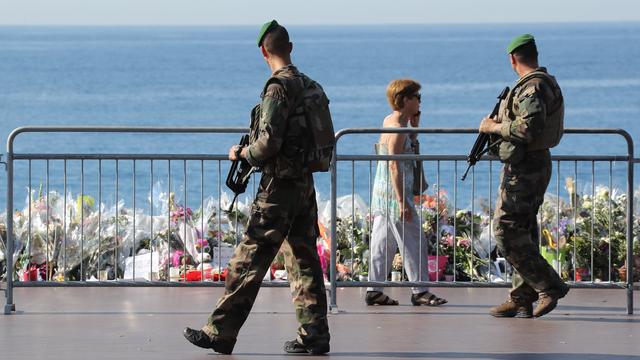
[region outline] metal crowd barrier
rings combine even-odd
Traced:
[[[227,160],[227,154],[209,155],[171,154],[54,154],[14,153],[14,143],[18,135],[25,133],[133,133],[147,134],[151,133],[174,134],[238,134],[247,132],[246,128],[186,128],[180,127],[168,128],[126,127],[23,127],[13,131],[7,140],[7,245],[7,260],[10,260],[14,252],[14,182],[15,178],[14,167],[15,162],[24,162],[28,165],[29,183],[28,214],[23,214],[29,223],[27,237],[30,245],[32,241],[32,199],[33,185],[31,181],[32,164],[36,162],[45,164],[46,172],[44,186],[47,213],[46,234],[47,245],[51,226],[48,215],[50,190],[49,181],[49,166],[54,162],[61,162],[64,167],[63,206],[64,210],[62,248],[58,251],[64,251],[67,247],[70,220],[67,216],[67,162],[80,162],[80,190],[78,204],[81,261],[77,270],[80,279],[69,279],[66,274],[67,264],[63,262],[64,277],[54,282],[48,269],[50,249],[46,249],[46,281],[13,281],[13,261],[7,261],[7,280],[5,314],[15,311],[13,292],[14,287],[99,286],[139,286],[143,287],[154,286],[158,287],[177,286],[224,286],[219,275],[217,279],[206,279],[203,269],[199,281],[179,281],[171,276],[171,266],[166,264],[168,272],[163,280],[155,278],[153,267],[149,269],[148,279],[139,281],[136,272],[136,225],[136,180],[141,177],[136,175],[142,168],[147,169],[150,181],[149,188],[151,192],[150,217],[150,232],[153,242],[154,230],[161,226],[154,217],[153,208],[154,168],[166,164],[167,174],[167,194],[171,193],[171,175],[172,163],[182,165],[184,203],[180,206],[186,212],[188,199],[187,188],[193,190],[193,184],[199,185],[197,181],[188,181],[187,172],[187,162],[200,164],[200,205],[204,212],[204,192],[205,175],[204,164],[209,163],[215,164],[218,210],[215,223],[218,249],[214,249],[213,253],[218,252],[218,263],[221,257],[221,205],[220,200],[222,196],[221,184],[223,177],[223,166]],[[371,193],[372,167],[375,162],[397,160],[413,161],[417,160],[436,165],[435,179],[433,173],[425,172],[435,188],[440,188],[441,178],[440,164],[454,164],[453,177],[453,190],[455,195],[459,182],[458,164],[466,165],[466,155],[350,155],[341,153],[340,141],[344,136],[354,134],[407,133],[426,134],[476,134],[478,130],[472,129],[343,129],[336,134],[336,155],[333,159],[330,175],[330,198],[331,206],[330,241],[331,239],[329,286],[331,311],[336,312],[338,308],[336,288],[341,287],[365,287],[370,286],[393,287],[427,286],[442,287],[508,287],[507,281],[500,283],[485,281],[472,277],[466,280],[457,278],[455,271],[453,281],[442,281],[438,278],[433,281],[408,282],[403,280],[374,282],[368,281],[338,281],[338,273],[336,269],[337,239],[337,192],[338,164],[352,164],[351,178],[351,202],[355,197],[355,164],[364,164],[369,166],[369,187],[366,192],[370,198]],[[98,178],[98,204],[102,204],[103,177],[102,172],[103,165],[108,163],[115,166],[115,177],[109,181],[114,182],[116,204],[113,219],[114,234],[104,234],[113,237],[104,243],[102,227],[102,207],[98,205],[97,216],[97,234],[98,258],[93,260],[97,265],[97,279],[88,279],[86,266],[92,265],[84,261],[84,247],[88,244],[85,229],[85,206],[84,169],[90,165],[97,166]],[[626,190],[627,197],[626,212],[626,239],[633,239],[633,165],[635,161],[633,157],[633,143],[629,134],[622,130],[604,129],[567,129],[565,134],[584,134],[617,135],[623,137],[627,145],[627,154],[616,156],[553,156],[552,160],[558,169],[561,163],[570,163],[574,165],[577,180],[577,163],[592,163],[592,173],[596,162],[609,163],[609,170],[613,162],[626,162],[627,183]],[[110,255],[116,259],[127,254],[118,254],[118,246],[113,246],[109,241],[118,242],[122,227],[132,228],[133,236],[133,275],[131,279],[124,279],[120,276],[117,261],[114,269],[115,277],[100,273],[101,251],[100,246],[109,247]],[[627,241],[626,255],[629,275],[626,283],[607,281],[595,282],[592,273],[589,281],[576,281],[575,274],[570,286],[586,288],[622,288],[627,290],[627,311],[630,315],[633,310],[633,286],[632,241]],[[132,224],[122,224],[119,217],[123,210],[118,202],[120,195],[120,170],[126,166],[132,168],[130,180],[133,185],[132,203],[133,213],[128,215]],[[486,156],[482,162],[488,162],[489,170],[489,195],[488,200],[490,209],[495,193],[492,176],[494,159]],[[168,246],[171,239],[172,223],[169,198],[167,205],[166,228]],[[472,198],[475,198],[475,169],[470,176]],[[287,282],[264,282],[265,286],[288,286]],[[187,226],[178,227],[177,231],[182,232],[183,239],[187,238]],[[454,195],[454,213],[462,208],[458,206],[457,197]],[[204,234],[204,215],[200,219],[200,233]],[[351,270],[353,270],[355,252],[351,251]],[[352,203],[352,221],[356,219],[355,208]],[[593,234],[591,234],[591,251],[593,260]],[[60,258],[67,261],[67,254],[63,253]],[[247,191],[247,197],[253,197],[253,192]],[[440,227],[440,221],[436,218],[436,226]],[[475,212],[472,201],[471,215]],[[174,256],[169,247],[169,257]],[[559,188],[559,173],[556,179]],[[369,211],[372,203],[369,197]],[[439,254],[436,247],[436,261]],[[150,257],[156,256],[152,250]],[[211,228],[210,224],[206,224],[207,229]],[[441,233],[439,227],[435,233]],[[454,269],[456,261],[454,253]],[[608,177],[611,179],[611,169]],[[454,234],[456,225],[454,221]]]
[[[10,135],[7,141],[7,191],[6,246],[7,280],[5,314],[15,311],[13,292],[14,287],[162,287],[185,286],[225,286],[220,271],[225,265],[220,262],[234,248],[224,247],[221,237],[222,188],[229,164],[226,153],[213,155],[193,154],[162,154],[14,153],[14,141],[23,133],[107,133],[166,134],[243,134],[248,132],[247,128],[145,127],[42,127],[18,127]],[[28,212],[23,215],[28,231],[20,241],[28,241],[29,246],[26,250],[30,258],[35,236],[32,232],[33,223],[37,219],[31,212],[37,205],[33,198],[32,169],[37,164],[44,168],[45,175],[40,178],[40,194],[45,193],[39,199],[46,202],[46,223],[40,224],[46,228],[45,243],[45,281],[13,281],[14,270],[12,258],[16,239],[14,225],[14,188],[15,172],[14,165],[19,162],[25,162],[28,170]],[[216,231],[217,245],[212,248],[214,266],[218,266],[218,273],[205,272],[204,268],[200,269],[200,280],[188,281],[181,276],[172,276],[171,261],[187,253],[186,244],[191,228],[180,223],[180,219],[189,209],[187,189],[198,192],[201,209],[204,213],[204,195],[205,175],[216,178],[215,184],[217,200],[213,225],[205,224],[205,216],[201,214],[199,224],[193,224],[193,228],[200,232],[195,236],[204,238],[207,230]],[[142,230],[149,231],[150,237],[149,242],[167,243],[167,259],[162,259],[164,268],[158,270],[152,265],[155,257],[159,256],[149,244],[151,251],[147,253],[149,270],[141,274],[141,264],[136,265],[136,249],[140,245],[137,241]],[[57,229],[50,221],[50,197],[56,189],[50,186],[50,167],[55,164],[62,168],[62,188],[58,188],[64,213]],[[151,192],[150,196],[148,229],[135,228],[143,214],[136,212],[136,191],[142,177],[149,179],[147,190]],[[71,257],[71,213],[68,209],[73,206],[77,208],[75,230],[79,240],[80,261],[73,269],[79,278],[72,279],[67,275],[72,265],[66,263]],[[162,220],[154,211],[154,180],[163,180],[163,190],[168,196],[165,200],[166,217]],[[115,212],[111,212],[111,219],[106,219],[102,193],[108,181],[115,192]],[[184,198],[182,204],[173,204],[171,197],[172,191],[172,176],[179,175],[170,173],[177,164],[182,174],[181,189],[172,192]],[[133,260],[131,279],[123,279],[124,269],[118,267],[118,257],[132,256]],[[119,254],[123,231],[131,231],[133,239],[131,254]],[[90,229],[87,223],[86,204],[95,201],[97,208],[92,214],[97,225]],[[182,255],[177,250],[172,253],[170,245],[174,232],[183,238]],[[122,190],[123,170],[126,166],[130,175],[125,180],[132,184],[131,193],[125,194]],[[199,179],[189,181],[187,174],[187,163],[199,169]],[[76,205],[76,196],[68,199],[71,177],[80,188]],[[97,174],[97,194],[86,191],[87,178],[92,176],[95,183]],[[57,264],[63,275],[55,280],[49,265],[58,259]],[[127,198],[133,211],[123,215],[124,207],[118,202],[122,198]],[[110,274],[100,268],[105,265],[103,255],[112,256]],[[48,245],[55,236],[62,237],[59,249],[51,249]],[[112,177],[103,179],[103,170],[108,164],[116,172]],[[234,227],[234,234],[236,245],[239,239],[237,212]],[[73,163],[80,166],[79,173],[73,173],[66,168]],[[97,278],[91,279],[88,269],[89,265],[97,269]],[[266,286],[289,286],[282,282],[265,282]],[[84,260],[91,250],[98,255],[96,259]],[[206,174],[205,165],[211,165],[214,174]],[[155,235],[166,230],[166,238],[160,239]],[[164,279],[158,279],[158,273],[165,270]],[[254,197],[249,187],[245,197]],[[171,206],[176,206],[176,211],[171,212]],[[171,216],[178,216],[178,221],[173,220]],[[106,233],[109,224],[112,232]],[[163,175],[157,175],[162,167]],[[253,190],[256,185],[254,175]],[[125,217],[129,223],[124,225]],[[92,166],[92,171],[86,171]],[[199,191],[193,188],[199,186]],[[93,248],[89,249],[91,241]]]
[[[392,155],[348,155],[341,152],[341,142],[349,135],[401,133],[406,134],[477,134],[477,129],[418,129],[414,128],[392,129],[362,128],[358,129],[344,129],[336,132],[336,154],[332,160],[331,175],[331,255],[330,271],[331,297],[330,302],[332,311],[337,312],[337,287],[416,287],[421,286],[444,287],[510,287],[510,281],[505,277],[502,282],[491,282],[492,267],[489,263],[489,278],[484,280],[475,278],[472,273],[470,280],[462,281],[456,278],[456,222],[454,214],[453,262],[454,276],[450,281],[441,281],[438,268],[439,246],[435,245],[435,279],[428,281],[405,281],[404,269],[396,281],[357,281],[338,281],[337,258],[338,223],[346,219],[337,219],[338,180],[340,164],[351,164],[351,174],[345,173],[340,174],[341,179],[351,175],[351,200],[355,199],[355,167],[359,162],[369,167],[369,195],[372,191],[372,168],[376,162],[403,161],[423,161],[423,163],[435,163],[435,175],[427,173],[426,177],[435,182],[436,191],[439,192],[441,181],[441,164],[448,163],[453,165],[452,183],[454,192],[453,213],[458,212],[457,190],[461,183],[458,171],[458,162],[466,166],[466,155],[416,155],[412,154]],[[578,274],[573,263],[573,278],[569,282],[571,287],[580,288],[615,288],[626,289],[627,299],[627,314],[633,314],[633,264],[632,260],[633,234],[633,183],[634,169],[633,140],[626,131],[617,129],[565,129],[565,135],[615,135],[623,138],[627,146],[627,153],[619,156],[580,156],[558,155],[552,156],[552,163],[555,164],[551,181],[556,183],[557,193],[560,187],[560,165],[569,163],[574,170],[575,181],[578,181],[578,163],[591,163],[591,196],[595,195],[595,163],[609,163],[609,189],[612,190],[612,162],[626,162],[626,210],[624,215],[626,219],[626,248],[627,278],[626,282],[614,282],[611,278],[611,246],[608,250],[609,264],[609,277],[597,283],[594,278],[594,252],[603,250],[595,248],[593,228],[594,220],[594,206],[591,211],[591,231],[589,235],[591,243],[590,266],[590,279],[576,279]],[[497,193],[497,187],[492,178],[494,157],[486,156],[481,160],[488,162],[489,172],[489,214],[492,214],[492,203]],[[371,196],[366,220],[356,218],[354,203],[351,207],[351,223],[361,222],[366,224],[371,239]],[[467,181],[471,181],[472,225],[473,228],[475,210],[473,206],[475,197],[476,177],[473,168]],[[439,215],[440,211],[436,208],[435,232],[436,244],[440,241],[441,232]],[[346,262],[352,265],[365,259],[355,259],[352,240],[352,250],[347,249],[351,256]],[[555,256],[556,270],[560,271],[559,246],[557,248]],[[422,230],[418,241],[420,246],[430,246],[422,237]],[[489,224],[489,247],[491,248],[491,225],[492,216],[488,216]],[[609,226],[611,226],[611,195],[609,197]],[[422,207],[420,207],[420,229],[423,229]],[[474,237],[472,228],[470,252],[474,249],[473,242]],[[427,274],[420,273],[419,279],[427,279]],[[559,200],[556,221],[560,218]],[[432,264],[429,264],[429,275],[432,275]],[[404,237],[404,223],[401,232]],[[436,197],[436,207],[440,206]],[[558,242],[560,237],[557,232],[556,237]],[[384,264],[388,274],[388,264]],[[576,254],[573,248],[574,263]],[[574,223],[577,215],[574,211]],[[428,261],[421,257],[419,261]],[[495,186],[496,192],[491,192]],[[388,211],[384,216],[389,217]]]

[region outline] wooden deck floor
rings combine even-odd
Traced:
[[[503,289],[474,289],[452,288],[433,289],[437,294],[448,298],[450,304],[437,308],[410,306],[408,289],[389,289],[389,294],[398,299],[402,305],[394,307],[366,307],[363,302],[364,289],[348,288],[338,292],[339,314],[330,315],[331,353],[325,358],[348,359],[550,359],[559,360],[640,359],[640,296],[635,295],[635,315],[627,315],[625,309],[625,294],[623,290],[601,290],[573,289],[553,313],[538,319],[496,319],[487,314],[489,307],[505,299],[507,291]],[[67,360],[134,359],[294,359],[308,356],[288,356],[282,353],[282,343],[295,336],[297,325],[287,288],[262,288],[252,314],[243,328],[232,356],[225,356],[192,346],[183,339],[181,332],[185,326],[200,327],[223,290],[219,288],[19,288],[15,290],[17,313],[7,316],[0,315],[0,359],[63,359]]]

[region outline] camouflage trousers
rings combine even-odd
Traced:
[[[252,206],[247,228],[242,240],[237,246],[228,266],[228,272],[225,283],[225,294],[220,298],[203,331],[212,337],[235,339],[248,316],[253,305],[263,279],[279,249],[283,246],[284,257],[297,318],[300,324],[298,331],[298,340],[307,345],[329,342],[330,338],[327,319],[327,301],[322,271],[316,247],[316,240],[319,233],[317,222],[317,207],[312,174],[300,179],[278,179],[263,173],[257,194]]]
[[[502,171],[500,188],[494,216],[495,237],[498,249],[516,271],[514,271],[511,298],[534,301],[538,299],[538,293],[543,292],[550,294],[559,293],[564,286],[563,282],[551,265],[542,257],[539,251],[539,232],[537,220],[537,213],[544,200],[544,196],[551,177],[552,167],[549,150],[544,150],[527,153],[525,159],[516,164],[505,164]]]

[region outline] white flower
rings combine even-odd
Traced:
[[[600,199],[607,200],[609,199],[609,190],[607,187],[598,185],[596,188],[596,197]]]

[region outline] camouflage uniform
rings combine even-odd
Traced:
[[[330,339],[327,320],[327,303],[323,275],[316,247],[316,240],[319,233],[317,223],[317,208],[313,177],[301,161],[299,145],[304,141],[305,134],[300,132],[298,124],[293,124],[290,108],[295,102],[296,94],[287,93],[282,84],[269,81],[262,95],[260,107],[252,121],[252,139],[247,158],[251,165],[261,168],[262,176],[257,194],[252,206],[247,229],[228,266],[224,295],[218,302],[216,307],[203,331],[212,338],[235,340],[253,305],[263,279],[282,244],[297,318],[301,325],[298,330],[298,341],[307,346],[328,343]],[[272,77],[285,80],[303,76],[292,64],[276,71]]]
[[[494,218],[495,235],[498,248],[515,269],[511,298],[527,302],[537,301],[540,291],[550,295],[566,292],[566,286],[556,272],[539,253],[539,231],[536,217],[550,179],[552,170],[549,148],[557,145],[562,135],[564,106],[561,91],[554,78],[548,75],[545,68],[537,68],[534,73],[522,77],[501,105],[497,120],[502,123],[501,134],[504,141],[500,146],[499,157],[504,163]]]

